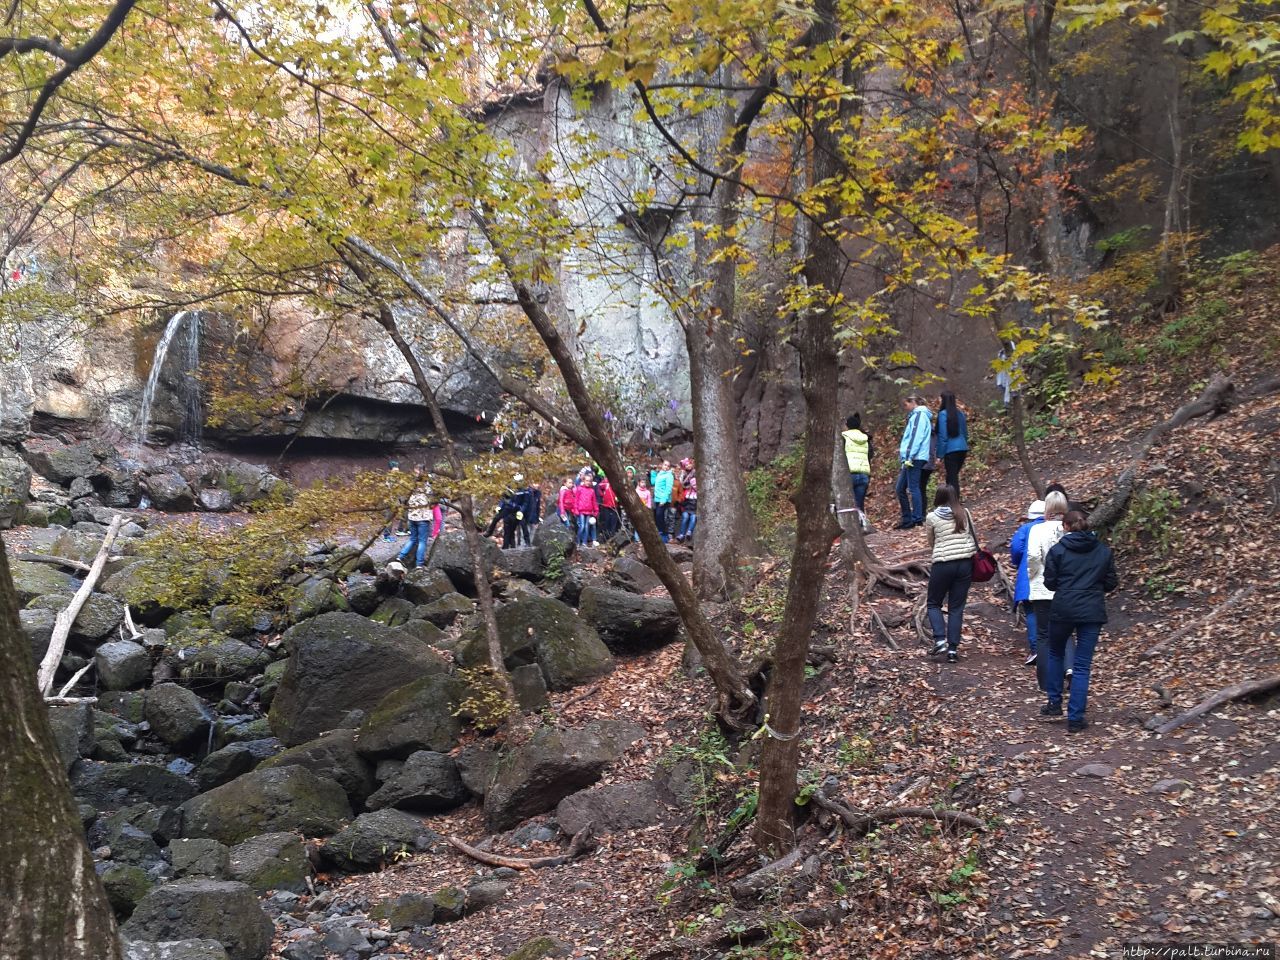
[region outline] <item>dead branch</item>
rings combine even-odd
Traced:
[[[56,699],[66,698],[69,693],[79,681],[94,665],[94,661],[90,660],[74,674],[62,688],[59,692]]]
[[[30,562],[46,563],[85,573],[89,572],[90,566],[80,561],[48,554],[34,553],[25,553],[16,555],[15,559]]]
[[[925,646],[932,646],[932,628],[926,629],[927,619],[927,594],[922,593],[918,598],[912,615],[917,636],[921,644]]]
[[[771,862],[733,883],[729,889],[736,899],[754,899],[777,882],[779,875],[800,865],[809,853],[804,845],[797,847],[782,857]]]
[[[1265,679],[1241,682],[1224,688],[1207,697],[1194,707],[1177,717],[1155,728],[1156,734],[1165,735],[1193,720],[1215,709],[1223,704],[1280,688],[1280,674]]]
[[[63,654],[72,625],[91,593],[105,565],[111,548],[126,518],[120,513],[111,521],[103,541],[82,584],[66,608],[57,613],[48,649],[38,670],[38,688],[42,695],[47,695],[51,689],[55,673]]]
[[[960,811],[927,807],[897,807],[885,808],[866,814],[859,814],[827,796],[821,791],[815,791],[811,798],[816,805],[840,818],[846,828],[858,836],[864,835],[880,824],[908,818],[930,819],[953,827],[967,827],[980,832],[985,832],[985,826],[977,817]]]
[[[84,704],[94,704],[98,702],[98,697],[46,697],[44,701],[46,705],[51,706]]]
[[[456,849],[475,860],[489,866],[523,870],[538,869],[559,866],[570,862],[595,850],[597,846],[597,842],[591,833],[593,824],[589,823],[572,838],[568,851],[562,855],[532,858],[511,857],[487,852],[470,845],[452,836],[446,838],[448,843]]]
[[[1176,644],[1189,635],[1198,632],[1213,622],[1220,616],[1249,598],[1256,592],[1256,586],[1249,586],[1237,590],[1230,598],[1215,606],[1202,617],[1178,630],[1141,654],[1139,660],[1148,660],[1160,654],[1167,648]]]

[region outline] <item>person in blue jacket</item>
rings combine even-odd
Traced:
[[[965,461],[969,447],[966,415],[957,405],[954,392],[944,391],[941,395],[941,404],[936,423],[936,458],[942,460],[945,473],[945,483],[960,492],[959,475]]]
[[[657,526],[664,542],[668,542],[670,536],[668,528],[668,514],[671,509],[674,484],[674,474],[669,460],[663,459],[653,478],[653,509]]]
[[[1011,564],[1017,571],[1014,588],[1013,603],[1015,611],[1022,603],[1027,631],[1028,655],[1024,665],[1030,666],[1036,664],[1038,652],[1036,645],[1036,618],[1033,606],[1030,602],[1030,589],[1027,565],[1027,549],[1028,539],[1031,529],[1038,524],[1043,522],[1045,505],[1043,500],[1036,499],[1027,509],[1026,522],[1020,526],[1011,539],[1009,548]]]
[[[1048,651],[1048,702],[1041,710],[1041,716],[1050,717],[1061,716],[1067,640],[1074,634],[1076,641],[1067,707],[1067,730],[1069,734],[1082,732],[1088,725],[1085,715],[1093,655],[1103,626],[1107,621],[1104,596],[1116,589],[1119,581],[1111,549],[1088,530],[1088,519],[1081,511],[1071,510],[1064,517],[1065,535],[1047,552],[1043,582],[1053,593]]]
[[[903,405],[909,417],[900,444],[900,459],[901,467],[896,486],[902,519],[895,529],[908,529],[924,523],[924,504],[921,486],[921,471],[932,453],[932,415],[919,394],[912,394],[903,400]]]

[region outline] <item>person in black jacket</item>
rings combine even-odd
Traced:
[[[1065,669],[1064,654],[1068,639],[1075,633],[1076,645],[1067,707],[1068,733],[1079,733],[1088,726],[1085,716],[1092,659],[1102,626],[1106,623],[1105,594],[1117,588],[1118,578],[1111,549],[1088,530],[1087,518],[1079,510],[1071,510],[1064,518],[1065,535],[1049,551],[1045,559],[1044,584],[1055,593],[1051,602],[1047,681],[1048,703],[1039,711],[1043,717],[1062,716],[1062,690]]]

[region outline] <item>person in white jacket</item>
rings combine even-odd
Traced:
[[[1067,497],[1063,493],[1054,491],[1047,494],[1044,503],[1044,521],[1031,528],[1029,533],[1026,553],[1029,585],[1029,596],[1036,618],[1036,651],[1048,651],[1050,607],[1054,594],[1044,583],[1045,561],[1049,551],[1064,534],[1063,519],[1069,508]],[[1044,691],[1047,673],[1045,657],[1041,656],[1036,661],[1038,686]],[[1068,641],[1072,646],[1067,650],[1066,663],[1073,663],[1074,641]]]

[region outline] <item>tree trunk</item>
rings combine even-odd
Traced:
[[[6,551],[0,546],[0,718],[0,806],[6,822],[0,833],[0,878],[4,879],[0,902],[0,957],[27,960],[118,960],[120,954],[113,914],[97,877],[48,720],[47,710],[38,692],[29,644],[19,624],[17,599],[13,589]]]
[[[800,487],[794,499],[796,510],[796,533],[781,632],[776,640],[766,701],[768,720],[761,753],[758,809],[755,836],[756,847],[777,856],[794,846],[795,797],[805,665],[819,608],[831,543],[837,529],[827,508],[832,489],[833,460],[830,445],[836,433],[839,377],[833,306],[839,294],[843,253],[829,229],[813,225],[804,272],[806,283],[823,291],[828,303],[801,312],[796,334],[805,411],[805,443]],[[813,184],[821,185],[840,173],[840,131],[825,105],[812,111],[813,151]],[[811,36],[815,47],[832,42],[836,36],[835,0],[818,0]],[[840,118],[850,108],[846,100],[837,111]]]
[[[1037,498],[1044,499],[1046,492],[1046,481],[1029,456],[1026,440],[1025,415],[1025,405],[1021,392],[1015,392],[1011,397],[1008,409],[1010,418],[1012,437],[1018,459],[1026,477],[1034,488]]]

